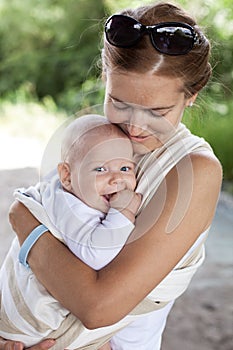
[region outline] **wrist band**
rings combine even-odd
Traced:
[[[30,268],[29,264],[27,262],[27,258],[30,251],[32,247],[40,237],[42,234],[48,231],[48,228],[42,224],[38,226],[31,232],[22,245],[20,249],[19,255],[19,259],[20,263],[24,265],[25,267]]]

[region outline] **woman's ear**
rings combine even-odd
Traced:
[[[61,162],[63,163],[59,163],[57,168],[58,170],[58,172],[61,183],[65,190],[71,192],[72,188],[71,181],[71,172],[69,164],[65,162]]]
[[[186,107],[192,107],[198,95],[198,93],[195,94],[189,98],[187,99],[186,103]]]

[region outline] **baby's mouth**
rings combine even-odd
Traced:
[[[110,195],[108,194],[104,195],[103,196],[106,202],[109,202],[110,200]]]
[[[105,200],[105,201],[109,203],[109,202],[111,198],[116,192],[114,192],[112,193],[103,195],[103,196]]]

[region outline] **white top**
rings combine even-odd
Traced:
[[[51,222],[56,228],[57,232],[56,236],[67,245],[72,252],[79,258],[94,269],[99,270],[109,263],[121,250],[134,227],[133,223],[116,209],[111,208],[106,215],[99,211],[88,206],[72,194],[66,191],[64,191],[57,175],[51,178],[49,182],[43,183],[40,185],[41,202]],[[31,188],[25,193],[33,195],[33,189]]]

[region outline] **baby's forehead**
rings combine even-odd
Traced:
[[[71,123],[65,131],[65,135],[64,140],[68,141],[68,143],[78,142],[80,140],[85,137],[85,138],[92,137],[98,135],[103,137],[114,136],[118,135],[120,137],[126,137],[123,132],[119,127],[115,125],[110,123],[107,119],[103,117],[97,118],[91,118],[83,117],[78,119]]]
[[[106,125],[94,129],[84,135],[83,135],[77,144],[77,149],[78,153],[87,159],[89,158],[91,159],[95,158],[102,159],[106,161],[115,158],[133,159],[133,148],[131,143],[128,137],[119,128],[114,125]]]
[[[76,145],[83,153],[87,153],[91,151],[100,152],[107,148],[108,153],[115,153],[120,148],[124,154],[124,147],[126,152],[132,149],[131,143],[127,136],[121,131],[120,132],[114,128],[99,127],[101,128],[92,130],[81,137],[80,138]]]
[[[108,129],[110,124],[108,121],[105,117],[97,115],[85,115],[87,116],[83,116],[76,119],[68,125],[65,129],[63,134],[61,148],[62,154],[68,154],[75,145],[81,141],[86,134],[90,134],[94,132],[97,132],[97,129],[101,130],[106,124]]]
[[[63,154],[62,158],[63,160],[68,158],[71,161],[76,161],[88,157],[88,158],[99,157],[101,153],[104,159],[108,159],[117,157],[122,158],[132,159],[133,149],[129,139],[119,127],[104,120],[97,124],[93,121],[89,119],[88,123],[85,125],[85,120],[76,122],[73,128],[69,128],[70,133],[66,139],[67,142],[63,143]],[[80,124],[82,128],[79,128]]]
[[[111,124],[106,124],[97,126],[91,128],[87,131],[79,136],[80,138],[84,137],[86,141],[87,141],[94,137],[98,139],[105,139],[107,140],[111,138],[127,138],[127,137],[120,128],[115,125]]]
[[[107,138],[102,135],[95,135],[94,139],[87,142],[83,144],[76,148],[76,153],[78,156],[77,160],[81,161],[87,164],[94,162],[105,164],[106,163],[113,160],[124,160],[133,161],[133,148],[128,138],[122,137],[107,137]]]

